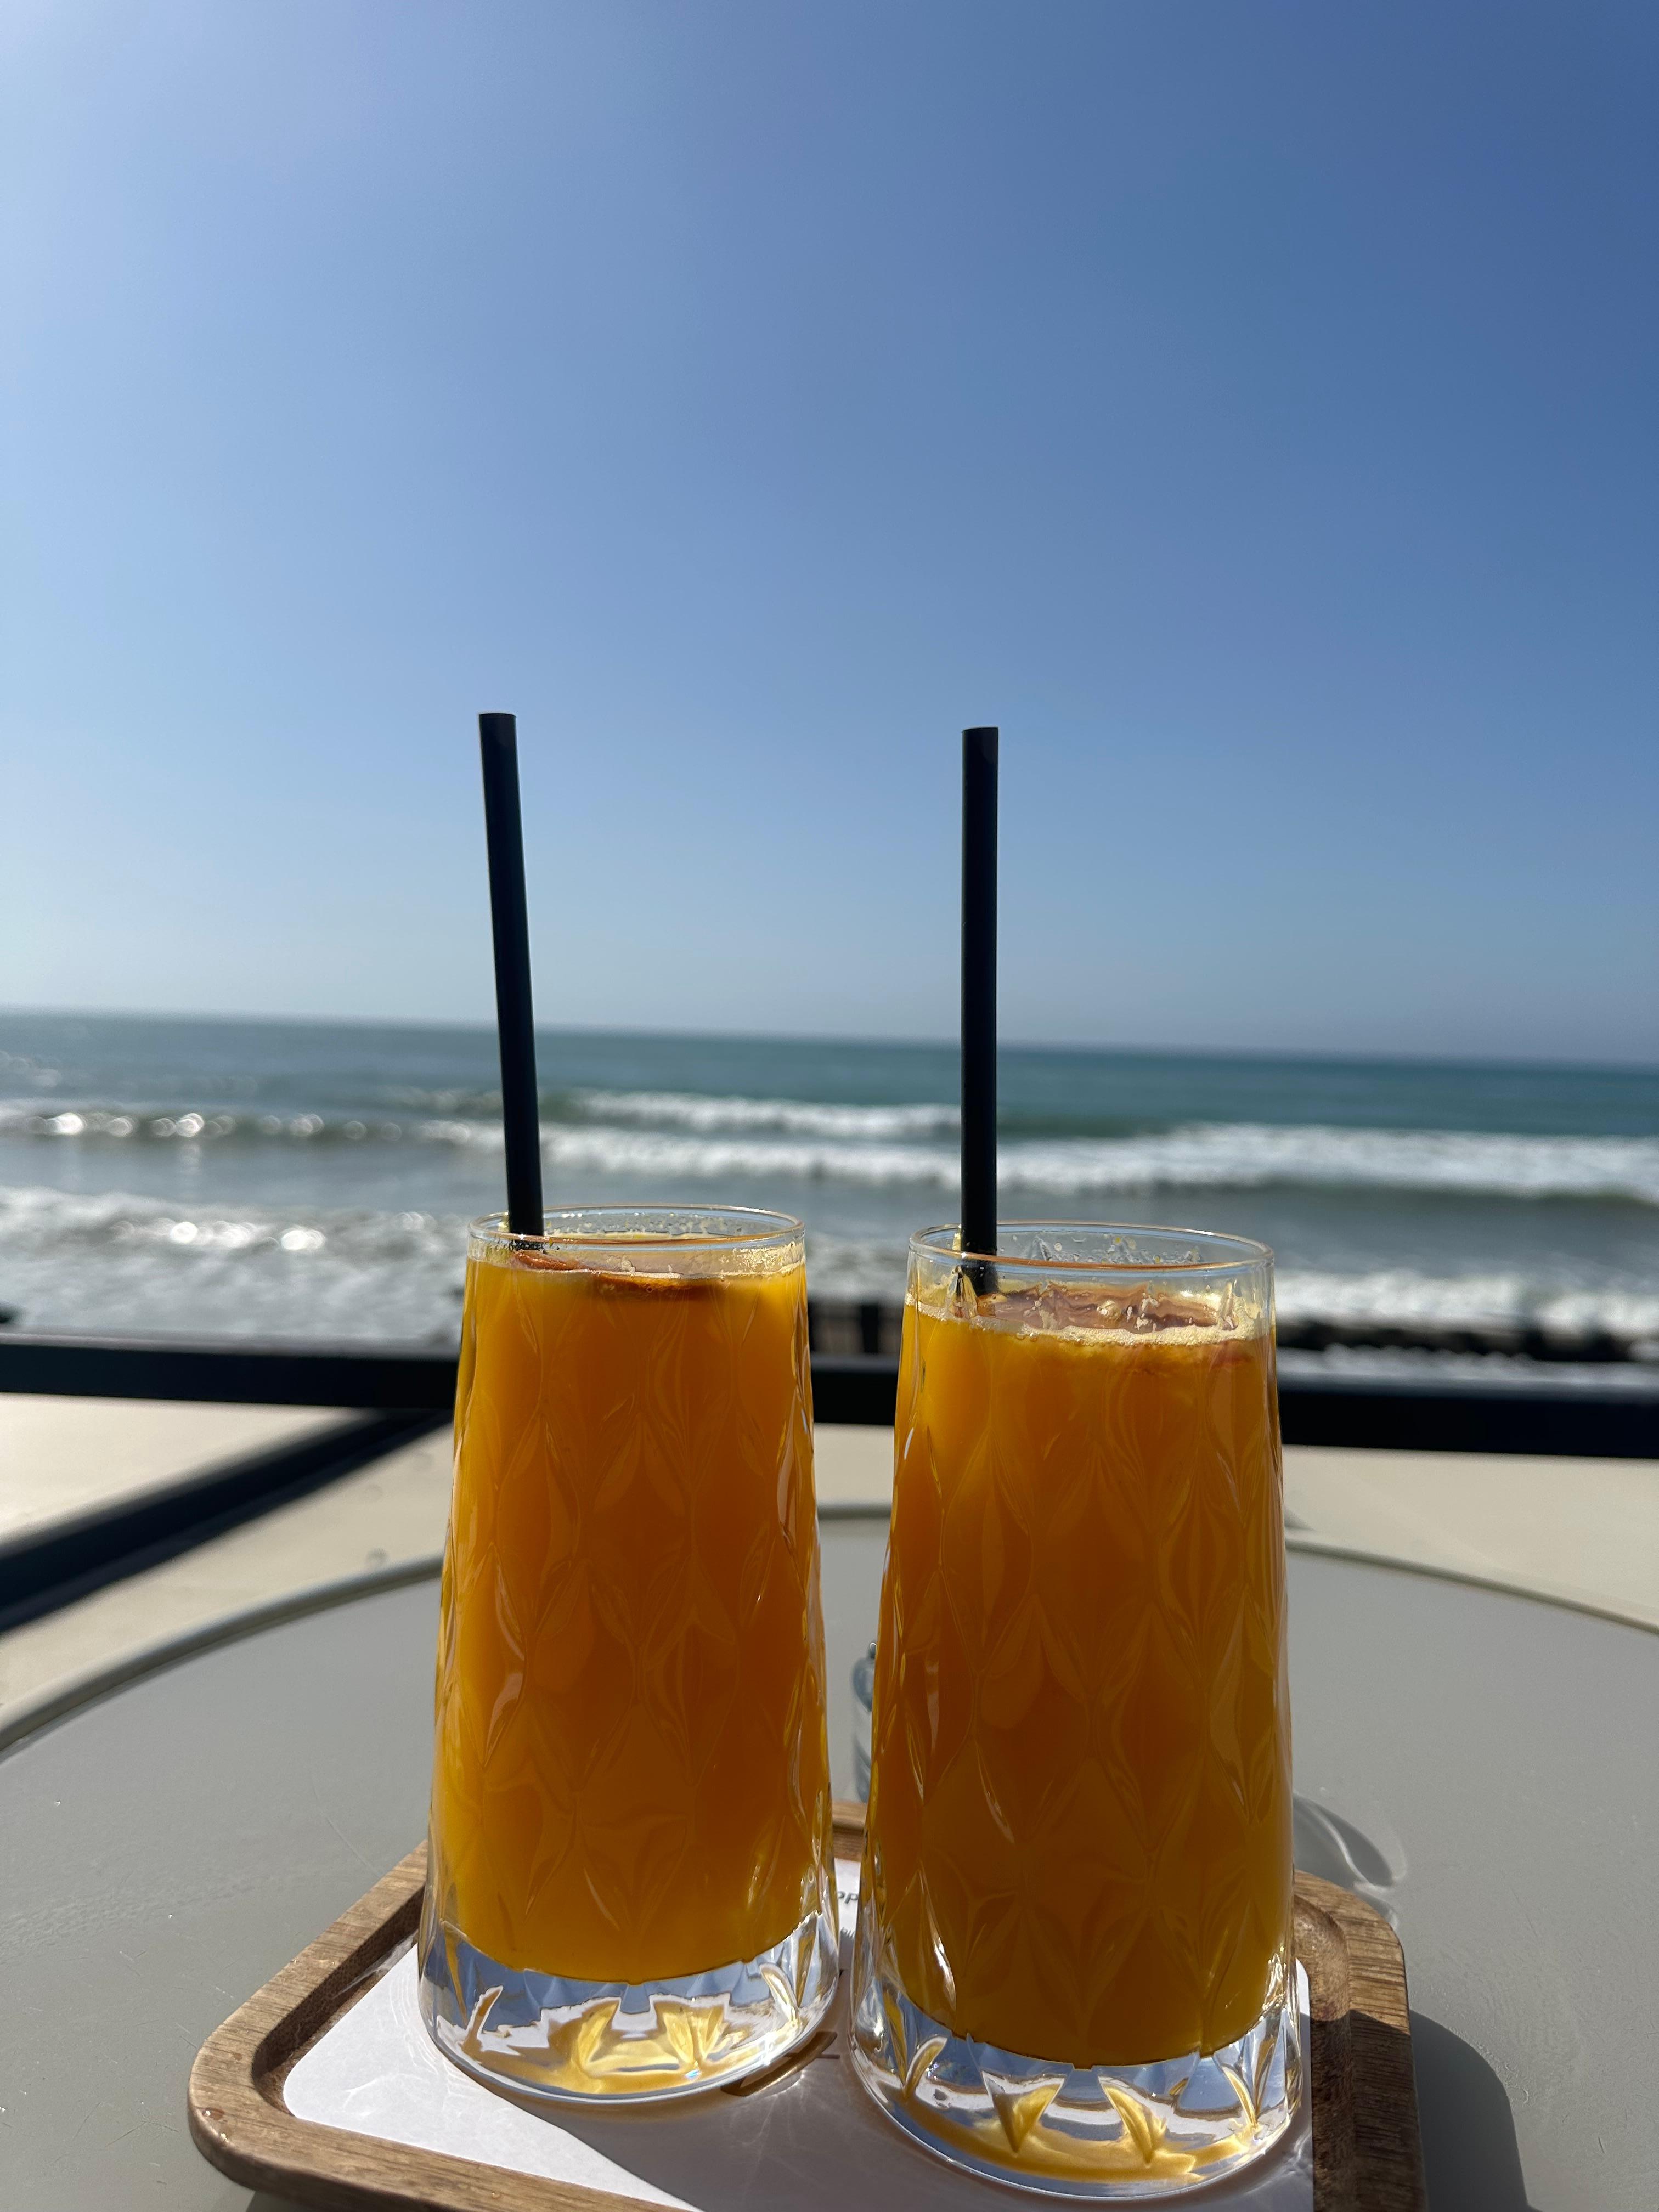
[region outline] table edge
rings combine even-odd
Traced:
[[[442,1571],[441,1551],[317,1584],[222,1615],[176,1636],[161,1638],[126,1653],[116,1660],[67,1677],[0,1715],[0,1759],[76,1713],[174,1665],[273,1628],[365,1598],[437,1579]]]
[[[1650,1615],[1553,1589],[1472,1570],[1413,1559],[1399,1553],[1369,1549],[1338,1540],[1322,1537],[1313,1531],[1285,1531],[1285,1552],[1324,1558],[1481,1590],[1491,1594],[1580,1614],[1613,1625],[1659,1636],[1659,1622]]]

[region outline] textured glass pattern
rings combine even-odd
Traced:
[[[900,1374],[894,1501],[874,1682],[872,1778],[855,1995],[856,2043],[866,2078],[923,2131],[988,2126],[1003,2158],[1048,2172],[1074,2130],[1060,2116],[1079,2096],[1122,2142],[1109,2162],[1174,2179],[1159,2098],[1202,2077],[1211,2171],[1282,2124],[1259,2101],[1265,2084],[1296,2087],[1283,2016],[1291,1925],[1291,1773],[1279,1452],[1267,1285],[1255,1301],[1146,1284],[1114,1297],[1097,1279],[1040,1280],[1011,1267],[974,1285],[958,1267],[930,1282],[914,1267]]]
[[[469,1270],[457,1411],[455,1483],[441,1601],[426,1951],[451,1950],[432,1970],[460,2002],[459,1945],[511,1979],[554,1981],[587,2025],[566,2045],[599,2048],[590,1997],[684,1984],[663,2016],[700,2064],[733,2049],[732,1975],[718,1992],[720,2025],[691,2023],[686,1993],[699,1978],[757,1960],[748,2004],[794,1979],[799,1937],[815,1955],[818,1921],[834,1936],[830,1814],[803,1267],[794,1263],[685,1275],[618,1261],[583,1264],[475,1251]],[[475,2043],[485,2027],[475,1987],[463,2014]],[[513,2008],[497,1995],[494,2027]]]

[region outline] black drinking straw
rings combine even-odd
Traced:
[[[539,1127],[525,876],[514,715],[487,712],[479,717],[495,977],[509,1230],[516,1235],[540,1236],[544,1229]]]
[[[998,728],[966,728],[963,733],[963,822],[961,988],[961,1123],[962,1247],[967,1254],[994,1254],[997,1237],[996,1139],[996,1012]],[[975,1290],[994,1287],[989,1267],[971,1270]]]

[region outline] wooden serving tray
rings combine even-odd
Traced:
[[[422,1844],[228,2019],[202,2047],[190,2075],[188,2122],[198,2149],[231,2179],[252,2189],[355,2212],[652,2212],[641,2200],[557,2182],[301,2120],[287,2108],[283,2086],[291,2068],[410,1942],[417,1925],[427,1860]],[[1310,1986],[1310,2047],[1306,2056],[1311,2111],[1315,2212],[1425,2212],[1403,1954],[1391,1927],[1372,1907],[1329,1882],[1297,1872],[1294,1939]],[[836,1849],[845,1858],[862,1853],[863,1808],[836,1805]],[[827,2039],[821,2034],[780,2064],[776,2079],[813,2060]],[[743,2095],[763,2085],[750,2081],[713,2095]],[[894,2155],[915,2156],[893,2132]]]

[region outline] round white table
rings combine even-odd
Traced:
[[[1650,2096],[1659,1926],[1650,1875],[1659,1829],[1659,1636],[1562,1607],[1377,1565],[1293,1553],[1290,1570],[1293,1698],[1301,1845],[1322,1854],[1314,1870],[1352,1878],[1394,1911],[1406,1948],[1430,2197],[1437,2212],[1651,2212],[1659,2203],[1659,2128]],[[131,2205],[280,2212],[217,2175],[194,2151],[185,2129],[185,2078],[204,2037],[419,1839],[429,1762],[435,1578],[375,1589],[370,1583],[275,1625],[246,1624],[209,1648],[163,1656],[154,1669],[22,1735],[0,1759],[0,2209],[115,2212]],[[850,1784],[850,1667],[872,1632],[885,1520],[855,1515],[825,1519],[824,1578],[837,1790]]]

